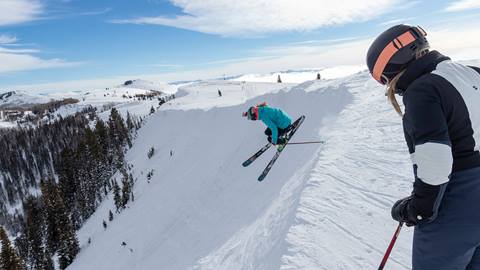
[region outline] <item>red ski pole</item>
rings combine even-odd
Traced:
[[[379,270],[383,270],[389,257],[392,250],[400,233],[401,229],[403,225],[403,222],[400,222],[392,238],[381,263],[378,269]]]

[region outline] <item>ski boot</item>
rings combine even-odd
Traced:
[[[286,145],[287,140],[288,142],[288,136],[286,135],[281,137],[280,137],[277,142],[277,150],[281,152],[285,147]]]

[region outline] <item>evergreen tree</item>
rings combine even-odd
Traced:
[[[24,265],[28,257],[28,243],[26,233],[25,234],[26,230],[24,226],[22,229],[22,233],[19,234],[15,240],[15,246],[17,247],[18,253],[20,257],[24,261]]]
[[[321,76],[320,73],[317,73],[317,78],[315,79],[320,80],[321,80]]]
[[[78,243],[78,241],[73,230],[66,230],[61,236],[61,242],[58,253],[59,259],[59,265],[62,270],[67,268],[73,261],[80,250]]]
[[[60,193],[61,196],[68,213],[72,220],[75,227],[79,229],[81,222],[80,214],[78,213],[76,200],[78,187],[78,181],[76,181],[76,169],[75,171],[77,160],[76,162],[74,154],[71,149],[67,148],[62,151],[61,156],[60,163],[57,168],[58,174],[58,178]]]
[[[92,178],[93,178],[90,163],[91,156],[90,155],[85,141],[79,142],[79,144],[75,154],[75,158],[77,162],[75,170],[75,180],[77,184],[77,190],[75,194],[75,201],[78,212],[80,216],[79,218],[81,223],[88,218],[93,211],[94,207],[90,205],[89,199],[91,195],[90,183]]]
[[[103,226],[106,231],[107,225],[107,224],[105,220],[103,220]]]
[[[3,227],[0,227],[0,239],[2,246],[0,256],[0,269],[5,270],[22,270],[25,268],[24,267],[21,260],[16,251],[12,246],[10,241]]]
[[[103,182],[107,182],[107,178],[103,178],[103,171],[106,170],[106,166],[103,166],[102,161],[103,161],[101,147],[99,144],[94,132],[88,127],[85,132],[85,137],[86,153],[83,155],[88,159],[84,162],[85,168],[89,171],[86,175],[85,184],[85,194],[87,206],[85,217],[88,218],[95,210],[98,202],[102,200],[101,188],[106,184]]]
[[[59,233],[61,228],[58,228],[58,223],[57,219],[59,214],[58,211],[64,209],[59,209],[57,203],[57,197],[59,196],[56,184],[54,183],[52,179],[49,179],[45,181],[42,180],[40,186],[41,186],[42,196],[44,208],[44,213],[46,225],[46,240],[47,248],[50,254],[54,254],[57,249],[59,241]]]
[[[151,106],[150,113],[151,114],[155,113],[155,110],[153,106]]]
[[[26,239],[28,244],[28,248],[26,261],[28,266],[32,269],[46,269],[45,261],[45,252],[43,242],[43,218],[40,206],[38,200],[35,198],[31,197],[27,199],[25,207],[24,207],[27,212],[26,217]]]
[[[114,216],[113,215],[112,211],[110,209],[109,214],[109,220],[110,222],[113,221]]]
[[[113,186],[114,197],[114,201],[116,208],[117,214],[122,207],[122,199],[120,195],[120,188],[117,183],[118,182],[114,181]]]
[[[106,196],[107,192],[106,191],[111,189],[111,186],[108,180],[113,174],[114,170],[113,166],[114,162],[114,158],[112,149],[114,147],[109,140],[108,130],[104,122],[99,119],[96,124],[95,129],[95,134],[99,145],[101,150],[101,155],[100,153],[101,162],[97,165],[101,167],[100,174],[101,174],[100,179],[104,179],[100,183],[104,185],[104,193]]]
[[[104,122],[100,119],[98,119],[95,126],[95,133],[98,143],[101,147],[102,157],[106,159],[108,158],[110,144],[109,140],[108,131],[106,126]],[[106,162],[107,164],[110,162]],[[104,160],[107,161],[109,160]]]
[[[114,142],[118,142],[120,146],[121,146],[125,145],[125,141],[130,147],[131,142],[130,139],[130,135],[126,126],[125,125],[124,121],[119,112],[114,108],[112,108],[111,113],[109,120],[109,124],[111,135],[112,141]]]
[[[155,153],[155,148],[152,146],[149,150],[147,154],[147,156],[150,160],[151,158]]]
[[[282,83],[282,81],[280,75],[278,75],[277,79],[277,83]]]
[[[129,112],[127,112],[127,117],[126,124],[129,131],[132,131],[135,127],[135,125]]]
[[[55,270],[55,269],[51,255],[48,255],[47,251],[45,254],[44,252],[43,263],[43,269],[41,270]]]
[[[130,199],[130,195],[132,191],[132,184],[129,176],[124,168],[123,167],[121,171],[123,175],[122,182],[122,203],[121,201],[122,208],[125,208],[128,203]]]
[[[74,227],[71,221],[66,214],[65,208],[60,196],[57,196],[57,200],[56,203],[58,208],[59,208],[57,220],[58,220],[59,238],[58,250],[59,264],[61,270],[66,269],[73,261],[76,256],[80,250]]]

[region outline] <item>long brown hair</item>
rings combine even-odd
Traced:
[[[394,108],[397,113],[402,117],[403,117],[403,113],[401,108],[397,100],[395,95],[397,91],[397,84],[402,75],[404,74],[406,70],[403,70],[394,77],[387,85],[387,89],[386,94],[387,98]],[[418,59],[422,57],[428,53],[429,51],[428,49],[424,49],[416,52],[416,59]]]

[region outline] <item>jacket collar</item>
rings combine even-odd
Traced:
[[[399,94],[403,94],[414,81],[425,74],[432,72],[440,62],[451,59],[448,57],[443,55],[437,51],[431,51],[426,55],[418,59],[413,61],[408,67],[403,75],[402,75],[397,83],[397,87]]]

